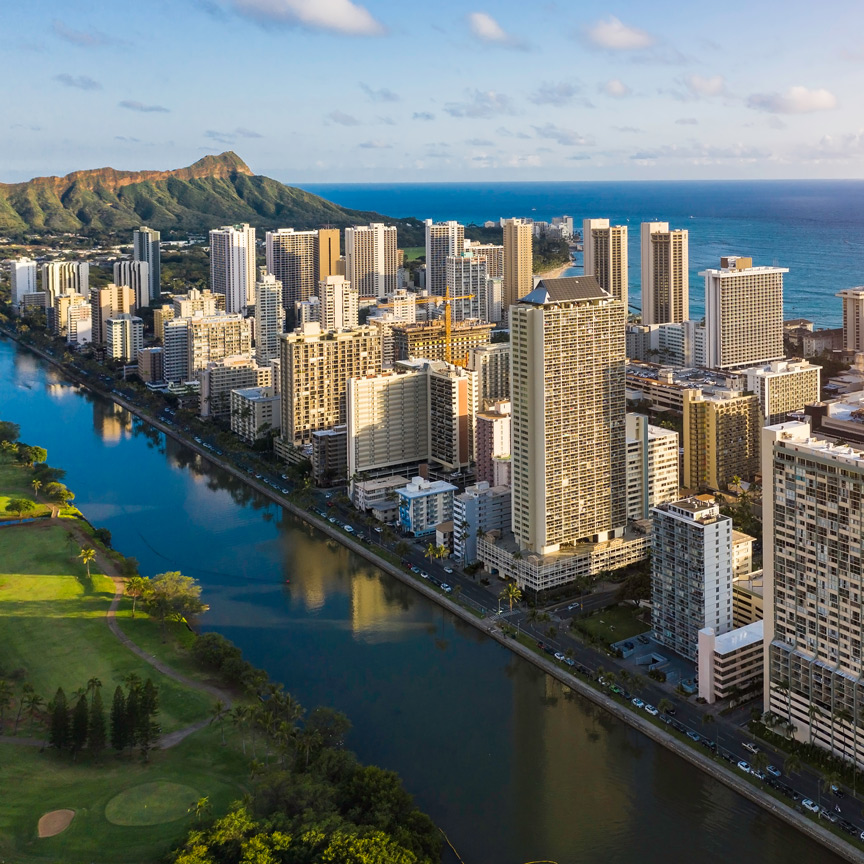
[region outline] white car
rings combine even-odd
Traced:
[[[444,567],[444,572],[448,574],[452,574],[454,572],[452,568],[448,567]]]
[[[354,529],[351,525],[347,524],[346,523],[343,527],[346,532],[353,533]]]
[[[561,652],[557,652],[554,654],[554,658],[559,661],[563,661],[566,659],[564,654]]]
[[[644,708],[645,704],[640,698],[635,697],[631,700],[633,705],[637,708]]]
[[[451,593],[453,588],[446,583],[442,583],[440,587],[446,593]]]
[[[653,716],[657,716],[659,713],[658,709],[652,705],[646,704],[643,709],[648,713]]]
[[[810,799],[804,799],[801,803],[804,808],[813,813],[818,813],[820,809],[818,805]]]
[[[747,774],[751,773],[751,769],[749,764],[745,761],[742,760],[737,763],[737,767]]]

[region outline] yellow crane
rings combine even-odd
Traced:
[[[475,295],[471,294],[455,296],[450,297],[450,291],[449,286],[446,286],[444,299],[445,309],[444,317],[445,329],[445,358],[447,363],[453,363],[452,354],[452,316],[451,305],[452,301],[467,299],[473,299]],[[468,363],[468,352],[461,358],[461,362],[455,361],[458,366],[467,367]]]

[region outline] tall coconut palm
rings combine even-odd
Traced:
[[[522,598],[522,592],[517,583],[513,582],[509,582],[505,587],[500,596],[508,602],[510,611],[512,611],[514,603],[518,603]]]
[[[800,757],[797,754],[793,753],[785,758],[784,763],[784,771],[788,774],[797,774],[800,772],[802,765]]]
[[[221,699],[217,699],[211,710],[211,715],[210,724],[217,723],[219,724],[221,734],[222,744],[224,746],[226,742],[224,732],[224,715],[227,709],[225,704]]]
[[[86,566],[87,577],[90,581],[91,575],[90,566],[91,562],[95,560],[96,554],[95,549],[88,547],[82,547],[78,556]]]
[[[125,588],[125,594],[133,599],[132,615],[131,616],[134,620],[136,609],[137,601],[145,597],[150,587],[150,581],[146,577],[138,576],[132,576],[126,581]]]
[[[42,486],[42,481],[38,479],[34,479],[31,484],[34,490],[34,493],[38,500],[38,495],[39,491]]]

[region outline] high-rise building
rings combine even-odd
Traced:
[[[173,300],[173,317],[177,318],[188,317],[198,314],[209,316],[225,311],[225,295],[213,293],[210,289],[200,290],[192,287],[186,295],[174,295]]]
[[[751,258],[729,256],[721,258],[721,267],[699,272],[705,279],[705,313],[707,346],[707,362],[710,368],[733,369],[765,364],[784,358],[783,331],[783,274],[788,272],[788,268],[772,267],[753,267]]]
[[[46,309],[49,327],[54,335],[68,337],[69,333],[69,320],[73,310],[85,306],[88,311],[86,317],[90,318],[90,301],[89,296],[83,296],[79,294],[62,294],[55,297],[53,306],[50,311]],[[75,313],[76,320],[80,320],[81,313]]]
[[[344,272],[339,273],[340,251],[340,232],[338,228],[319,229],[316,233],[315,253],[316,263],[315,280],[317,284],[331,276],[340,275],[344,276]]]
[[[806,405],[820,401],[820,379],[821,367],[812,364],[805,360],[784,360],[753,368],[742,370],[741,374],[746,376],[747,390],[757,395],[762,416],[762,425],[774,425],[785,421],[789,412],[803,410]]]
[[[245,312],[247,306],[255,303],[254,288],[256,273],[256,231],[247,222],[233,226],[226,226],[210,231],[210,287],[215,292],[225,295],[226,311],[231,314]]]
[[[160,232],[150,228],[143,226],[133,232],[133,260],[137,262],[144,262],[148,263],[149,299],[146,305],[159,298],[161,291],[161,271]]]
[[[312,432],[346,424],[346,394],[349,379],[381,372],[380,338],[374,328],[366,326],[347,331],[322,331],[319,324],[311,323],[281,338],[282,440],[287,447],[298,447],[311,444]]]
[[[139,350],[137,358],[138,368],[138,375],[144,383],[155,383],[164,381],[164,349],[161,347],[150,347]]]
[[[652,557],[652,622],[654,639],[691,661],[696,659],[700,630],[711,627],[717,636],[730,631],[733,625],[732,588],[732,518],[720,514],[719,505],[699,498],[687,498],[653,508]]]
[[[46,295],[46,307],[53,305],[54,298],[62,294],[80,294],[89,297],[89,263],[85,261],[53,261],[41,264],[41,291]]]
[[[115,317],[125,314],[134,315],[137,308],[135,294],[133,290],[127,286],[119,286],[113,283],[101,288],[91,288],[90,294],[92,329],[92,342],[99,344],[105,344],[107,337],[107,322],[109,318]]]
[[[11,299],[12,305],[17,309],[22,305],[23,297],[37,293],[37,265],[35,261],[26,257],[17,259],[10,262]]]
[[[251,357],[252,349],[251,322],[239,314],[224,313],[211,316],[197,315],[187,319],[188,325],[188,375],[192,374],[198,370],[206,368],[209,363],[236,356]]]
[[[296,231],[290,227],[267,232],[265,237],[267,270],[282,284],[282,305],[287,310],[294,310],[296,303],[307,300],[316,293],[320,260],[315,250],[321,251],[317,231]],[[332,239],[329,235],[323,248],[329,264],[332,251]],[[338,231],[337,233],[336,251],[338,252]]]
[[[284,309],[282,305],[282,287],[276,277],[269,273],[265,267],[260,267],[255,290],[255,354],[258,365],[264,366],[279,356],[279,340],[283,330],[284,318]]]
[[[487,243],[480,243],[467,240],[465,242],[465,251],[470,252],[474,258],[481,258],[485,259],[487,276],[490,278],[502,279],[504,267],[504,246]]]
[[[210,418],[225,419],[229,417],[231,408],[230,392],[234,390],[255,387],[271,387],[273,369],[269,366],[259,366],[250,356],[228,356],[209,363],[205,367],[195,371],[195,376],[199,382],[199,409],[201,418]]]
[[[584,219],[583,224],[583,258],[585,275],[594,275],[603,289],[622,302],[626,311],[628,307],[628,230],[626,225],[610,226],[608,219]]]
[[[687,230],[670,230],[667,222],[644,222],[641,226],[641,269],[642,325],[650,325],[683,322],[689,318],[689,235]]]
[[[486,409],[496,403],[510,400],[510,342],[482,344],[471,348],[468,357],[468,368],[478,372],[479,403],[480,409]]]
[[[736,476],[748,482],[759,469],[759,439],[761,420],[758,396],[719,388],[711,392],[695,389],[683,390],[683,422],[684,472],[683,485],[688,489],[726,491]]]
[[[545,554],[580,541],[601,541],[622,533],[626,518],[626,431],[624,307],[599,285],[593,276],[542,280],[510,310],[511,347],[513,532],[521,549]]]
[[[461,297],[464,299],[454,299],[451,303],[451,315],[453,321],[476,319],[488,320],[485,308],[481,309],[481,297],[485,302],[487,277],[485,257],[475,258],[470,252],[446,257],[446,283],[453,298]]]
[[[864,765],[864,739],[858,725],[864,693],[861,604],[864,593],[864,558],[861,547],[864,488],[864,454],[860,449],[813,438],[807,423],[791,422],[768,427],[762,430],[763,522],[764,537],[763,564],[765,650],[764,708],[782,717],[797,740],[816,744]]]
[[[115,284],[132,288],[136,296],[136,304],[139,309],[149,307],[151,300],[151,288],[149,274],[149,264],[145,261],[121,260],[115,262],[113,266],[113,275]]]
[[[345,229],[345,238],[346,278],[358,292],[360,297],[381,297],[398,290],[397,230],[395,226],[386,226],[381,223],[373,223],[367,226],[359,226]]]
[[[634,521],[650,518],[651,508],[679,499],[679,440],[677,432],[650,424],[647,416],[628,412],[626,416],[627,444],[627,465],[626,470],[627,492],[627,520]]]
[[[426,287],[432,295],[443,295],[449,283],[451,295],[465,293],[457,290],[451,282],[447,259],[452,256],[461,256],[465,250],[465,227],[456,221],[434,223],[430,218],[425,221]]]
[[[67,345],[80,345],[92,343],[92,312],[89,300],[84,297],[84,302],[80,302],[70,305],[68,312],[67,325]]]
[[[190,377],[189,360],[189,318],[166,319],[163,329],[163,371],[165,380],[169,382],[178,383],[187,381]]]
[[[136,362],[138,353],[143,347],[143,322],[141,318],[128,314],[121,314],[107,319],[105,328],[106,338],[106,355],[111,359],[127,363]]]
[[[504,252],[503,269],[503,283],[502,314],[520,299],[532,291],[533,275],[533,237],[531,224],[521,219],[505,219],[503,226],[503,248]]]
[[[500,532],[508,531],[512,520],[511,491],[509,487],[491,485],[487,482],[479,481],[475,485],[467,486],[464,492],[455,496],[453,504],[454,542],[453,556],[464,564],[470,564],[477,560],[477,538],[480,533],[496,530]]]
[[[154,338],[161,341],[164,340],[164,327],[166,322],[172,320],[176,317],[174,307],[167,304],[163,304],[154,310],[153,318],[154,322]]]
[[[319,313],[319,322],[323,330],[337,330],[354,328],[358,326],[359,316],[359,296],[357,290],[342,276],[330,276],[318,283]]]
[[[843,347],[846,352],[855,353],[864,351],[864,287],[857,287],[843,290],[834,295],[842,299],[843,319]]]
[[[509,458],[511,454],[511,420],[510,413],[511,407],[509,401],[503,401],[495,404],[485,411],[478,411],[476,416],[475,449],[475,475],[477,482],[487,482],[491,486],[495,486],[495,459]]]

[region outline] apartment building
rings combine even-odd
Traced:
[[[267,272],[265,267],[260,267],[255,289],[255,353],[257,364],[264,366],[279,356],[279,341],[284,328],[285,312],[282,302],[282,285],[275,276]]]
[[[247,307],[255,303],[254,289],[257,271],[256,260],[256,230],[247,223],[230,226],[225,226],[209,231],[210,253],[210,286],[213,292],[225,295],[225,308],[228,313],[244,313]]]
[[[683,322],[689,318],[689,235],[687,230],[670,230],[667,222],[644,222],[640,233],[642,313],[642,325],[650,325]]]
[[[209,362],[202,368],[195,370],[195,376],[199,382],[199,414],[204,419],[228,419],[231,413],[231,391],[251,388],[272,387],[272,366],[260,366],[249,356],[242,355],[227,357]]]
[[[399,523],[402,530],[416,537],[434,535],[436,526],[452,519],[454,494],[458,491],[457,487],[442,480],[430,481],[420,477],[414,477],[408,485],[397,490],[399,510]]]
[[[455,495],[453,503],[453,556],[464,565],[474,563],[477,559],[477,539],[480,534],[496,530],[500,532],[508,532],[512,521],[511,492],[509,486],[493,486],[483,480],[473,485],[467,486],[464,492]]]
[[[120,314],[110,318],[105,322],[106,356],[113,360],[126,363],[136,362],[138,353],[143,347],[143,322],[141,318],[128,314]]]
[[[113,280],[115,284],[130,287],[135,293],[137,308],[148,308],[151,301],[151,287],[148,261],[121,260],[115,262],[113,266]]]
[[[174,318],[191,317],[196,314],[211,316],[225,311],[225,295],[215,293],[209,289],[201,290],[192,287],[186,294],[174,295],[172,302]]]
[[[46,308],[52,306],[55,298],[63,294],[77,294],[89,296],[89,263],[85,261],[54,261],[41,264],[41,290],[46,296]]]
[[[584,219],[583,224],[583,253],[584,275],[594,275],[599,285],[616,299],[622,302],[624,309],[628,310],[628,230],[626,225],[610,226],[609,219]]]
[[[758,398],[762,417],[762,425],[774,425],[785,421],[790,412],[803,410],[804,406],[820,400],[820,379],[821,367],[811,364],[805,360],[784,360],[773,362],[764,366],[745,369],[741,372],[747,379],[747,390],[756,394]]]
[[[646,415],[627,413],[626,418],[627,456],[626,474],[627,520],[631,522],[650,518],[651,510],[661,504],[679,500],[679,440],[677,432],[650,424]]]
[[[395,361],[419,358],[457,363],[467,362],[471,349],[490,342],[493,325],[476,321],[468,321],[454,322],[451,329],[450,351],[448,356],[445,323],[440,321],[418,322],[411,324],[398,324],[393,326],[393,348]]]
[[[475,449],[475,477],[478,483],[486,482],[490,485],[496,485],[496,459],[509,458],[511,454],[511,406],[509,401],[502,401],[493,404],[488,410],[478,412],[476,416]]]
[[[126,314],[133,315],[137,310],[135,292],[127,286],[119,286],[113,283],[101,288],[91,288],[90,293],[92,331],[92,342],[99,344],[105,344],[107,337],[107,322],[110,318]]]
[[[503,282],[502,315],[506,314],[506,310],[524,296],[531,292],[533,279],[533,242],[532,225],[528,220],[514,219],[505,219],[503,226]]]
[[[445,288],[449,285],[451,295],[462,294],[461,290],[457,291],[450,278],[447,259],[453,256],[461,257],[465,250],[465,227],[456,221],[434,223],[430,218],[425,221],[426,287],[431,294],[444,296]]]
[[[479,406],[484,409],[498,402],[509,401],[510,397],[510,342],[486,343],[470,348],[468,355],[468,368],[478,372]]]
[[[367,226],[359,226],[345,229],[345,276],[361,297],[375,297],[382,298],[398,289],[397,230],[395,226],[386,226],[381,223],[373,223]]]
[[[281,403],[280,396],[275,394],[271,386],[255,386],[230,390],[230,414],[232,431],[248,444],[252,444],[265,437],[272,431],[279,431],[281,427]]]
[[[133,232],[133,261],[146,263],[149,287],[148,302],[140,305],[146,305],[159,298],[161,291],[161,255],[160,244],[161,236],[160,232],[145,226],[143,226]]]
[[[471,319],[480,319],[487,320],[485,307],[487,282],[486,263],[485,258],[474,258],[470,251],[457,255],[450,255],[445,260],[445,282],[451,297],[456,298],[451,303],[451,314],[453,322]],[[481,308],[481,298],[484,302]]]

